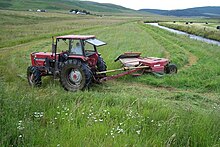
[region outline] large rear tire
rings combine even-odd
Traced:
[[[37,87],[41,86],[42,82],[41,81],[41,73],[39,69],[37,67],[33,66],[29,66],[27,69],[27,76],[28,82],[30,86]]]
[[[84,63],[79,60],[74,59],[72,60],[68,60],[62,65],[60,75],[60,81],[62,86],[63,86],[65,90],[74,92],[80,90],[82,90],[89,86],[91,82],[92,76],[91,70],[89,69],[88,65]]]
[[[100,72],[105,71],[107,70],[107,66],[105,62],[101,56],[98,56],[97,66],[97,70]],[[102,74],[101,74],[104,78],[106,75],[106,73]]]

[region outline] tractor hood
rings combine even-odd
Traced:
[[[93,39],[89,39],[85,40],[87,42],[98,47],[98,46],[102,46],[107,44],[106,43],[94,38]]]

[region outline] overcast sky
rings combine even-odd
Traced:
[[[90,0],[88,1],[93,1],[101,3],[110,3],[120,5],[129,8],[138,10],[139,9],[147,8],[154,9],[172,10],[173,9],[181,9],[188,8],[206,6],[220,6],[220,0]]]

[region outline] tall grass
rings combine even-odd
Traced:
[[[69,93],[64,91],[58,86],[50,85],[41,89],[32,89],[24,90],[24,88],[19,88],[13,89],[17,92],[1,93],[3,104],[2,108],[4,113],[1,123],[2,143],[5,145],[19,145],[17,146],[28,145],[32,146],[35,145],[41,146],[48,145],[55,146],[60,144],[62,146],[85,146],[89,145],[94,146],[114,146],[129,145],[146,146],[157,145],[162,146],[170,144],[177,146],[182,146],[186,145],[195,146],[203,146],[218,145],[219,141],[219,125],[217,125],[219,120],[219,106],[211,101],[207,106],[203,101],[206,97],[184,92],[175,92],[173,94],[165,90],[156,91],[153,89],[143,87],[141,88],[136,85],[129,86],[125,83],[108,83],[107,87],[94,87],[89,91],[74,93]],[[7,91],[8,87],[3,84],[3,91]],[[190,98],[195,98],[195,101]]]
[[[42,87],[38,88],[31,88],[26,79],[26,69],[30,64],[30,59],[29,54],[34,51],[50,51],[50,47],[51,39],[39,39],[37,35],[33,40],[27,43],[0,49],[0,111],[1,119],[0,123],[1,131],[1,137],[0,146],[117,146],[220,146],[220,128],[219,124],[220,118],[219,114],[220,110],[219,67],[218,69],[219,55],[219,47],[191,40],[186,37],[176,35],[154,27],[139,23],[133,22],[134,18],[120,20],[122,17],[106,17],[103,21],[98,18],[94,18],[94,26],[98,26],[103,22],[104,25],[99,27],[88,27],[84,28],[83,24],[89,23],[92,19],[86,19],[80,23],[78,33],[81,34],[94,34],[100,39],[108,43],[108,45],[100,48],[99,50],[108,65],[108,69],[120,68],[120,63],[114,63],[113,60],[120,54],[126,51],[140,51],[145,56],[169,57],[173,62],[177,64],[180,71],[177,75],[166,76],[159,78],[152,75],[145,75],[136,78],[129,76],[123,77],[117,80],[107,82],[99,85],[94,84],[87,90],[74,93],[63,90],[58,81],[54,80],[50,77],[44,77]],[[65,33],[70,30],[65,26],[68,21],[64,21],[58,24],[59,28],[65,28],[61,32]],[[58,26],[51,25],[51,31]],[[111,24],[113,18],[118,21]],[[25,27],[21,27],[20,32],[24,29],[25,34]],[[51,16],[45,16],[46,18],[51,19]],[[197,59],[192,61],[192,57]],[[79,19],[70,17],[74,20]],[[4,35],[8,35],[7,31]]]

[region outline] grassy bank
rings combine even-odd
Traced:
[[[216,29],[219,24],[220,23],[212,23],[208,24],[202,23],[190,23],[189,21],[187,25],[186,22],[179,22],[175,23],[171,22],[161,22],[160,25],[164,26],[178,30],[180,30],[188,33],[193,34],[207,38],[215,40],[220,41],[220,30]]]
[[[220,110],[220,84],[219,57],[220,47],[192,40],[184,36],[179,36],[165,31],[155,27],[146,25],[138,22],[133,22],[134,18],[124,19],[120,17],[107,17],[103,19],[97,18],[79,18],[66,15],[60,16],[59,19],[55,18],[55,23],[44,21],[41,16],[35,26],[30,24],[23,25],[29,18],[25,17],[29,12],[22,12],[23,20],[18,21],[6,20],[2,27],[11,27],[10,23],[14,22],[13,27],[17,27],[21,35],[16,38],[17,42],[9,47],[2,47],[0,51],[0,113],[1,139],[0,146],[116,146],[220,146],[220,128],[219,124],[220,118],[219,114]],[[148,74],[136,78],[128,76],[101,84],[94,84],[87,90],[74,93],[67,92],[60,86],[59,81],[54,80],[50,77],[44,77],[42,87],[38,88],[32,88],[28,85],[26,77],[26,69],[30,64],[30,53],[34,51],[50,51],[51,47],[51,40],[50,36],[42,39],[37,37],[46,34],[61,32],[61,34],[70,33],[70,30],[79,34],[93,34],[109,44],[98,49],[108,65],[108,69],[120,68],[120,64],[113,61],[118,55],[126,51],[140,51],[145,56],[167,57],[177,64],[179,70],[178,74],[172,76],[168,75],[161,78]],[[37,35],[30,35],[34,38],[29,42],[23,43],[18,42],[27,33],[25,28],[29,28],[34,32],[41,28]],[[13,39],[7,40],[7,38],[0,40],[8,46]],[[10,36],[10,28],[0,36],[6,35]],[[50,23],[50,28],[44,29],[45,24],[40,22]],[[45,16],[46,21],[54,18],[50,16]],[[69,29],[67,24],[72,24],[73,28]],[[79,22],[75,31],[74,24]],[[64,29],[56,32],[57,28]],[[5,17],[4,13],[1,17]]]

